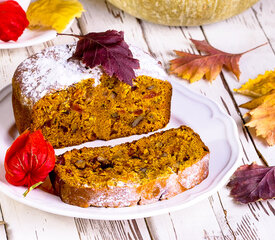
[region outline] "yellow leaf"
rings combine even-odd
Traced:
[[[273,90],[267,94],[260,97],[254,99],[248,102],[241,105],[240,106],[240,107],[245,108],[250,110],[255,108],[262,104],[267,97],[271,94],[275,93],[275,89]]]
[[[275,94],[273,91],[273,93],[267,96],[262,104],[256,108],[245,114],[245,117],[248,116],[251,118],[249,122],[245,125],[252,128],[253,126],[256,130],[256,134],[257,136],[261,136],[266,139],[267,143],[271,146],[275,144]]]
[[[34,29],[34,28],[55,29],[59,33],[63,32],[72,19],[76,17],[80,17],[84,10],[82,4],[77,0],[38,0],[30,4],[27,10],[27,17],[30,23],[29,28]]]
[[[254,79],[251,79],[243,85],[239,89],[235,89],[233,90],[244,95],[250,96],[253,97],[259,97],[265,95],[275,88],[275,70],[273,71],[266,71],[264,75],[258,75],[258,77]]]

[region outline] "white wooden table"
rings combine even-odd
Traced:
[[[127,42],[134,44],[147,51],[160,60],[167,69],[169,60],[175,57],[173,53],[173,49],[196,52],[195,48],[190,44],[189,38],[201,40],[205,39],[214,46],[222,50],[235,53],[242,52],[268,41],[267,45],[243,56],[240,62],[240,66],[242,73],[239,83],[231,73],[223,71],[217,79],[211,84],[203,80],[191,85],[184,81],[187,87],[207,96],[219,104],[233,117],[237,124],[244,153],[242,160],[243,164],[255,161],[259,164],[275,165],[274,148],[268,147],[255,136],[254,132],[243,126],[244,120],[241,116],[246,112],[237,106],[249,99],[245,97],[234,93],[232,89],[237,88],[250,78],[255,78],[258,74],[275,68],[275,0],[263,0],[242,14],[222,22],[202,27],[169,27],[152,24],[132,17],[103,0],[82,0],[86,10],[81,19],[77,20],[68,32],[85,34],[92,31],[104,31],[108,29],[124,30]],[[209,240],[228,239],[275,239],[275,201],[271,200],[244,205],[236,204],[229,195],[229,191],[225,186],[215,194],[193,206],[183,210],[159,216],[142,219],[119,221],[103,221],[64,217],[48,213],[20,204],[0,193],[0,221],[4,220],[6,224],[0,226],[0,239],[19,239],[67,239],[116,239],[205,239]],[[46,47],[58,44],[71,42],[75,40],[67,37],[60,37],[56,39],[36,46],[12,50],[0,50],[0,90],[10,83],[13,73],[19,63],[32,54]]]

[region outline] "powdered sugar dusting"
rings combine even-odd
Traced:
[[[27,59],[23,63],[19,65],[17,71],[22,82],[20,84],[21,90],[24,96],[32,101],[32,105],[36,102],[41,98],[47,94],[54,91],[63,89],[84,79],[93,78],[95,79],[95,84],[99,84],[99,79],[102,73],[99,67],[91,69],[86,69],[84,65],[80,64],[80,62],[76,60],[67,60],[71,57],[75,50],[75,46],[62,45],[62,46],[48,48],[39,53],[38,53]]]
[[[160,62],[159,62],[150,55],[139,48],[138,47],[130,46],[130,51],[131,49],[134,58],[138,59],[140,64],[140,68],[139,69],[135,69],[135,72],[136,76],[147,75],[145,76],[150,76],[156,78],[162,79],[163,80],[167,80],[168,76],[164,69],[162,67]]]
[[[85,79],[91,78],[95,80],[94,86],[100,84],[100,78],[103,73],[100,67],[88,68],[78,60],[67,60],[72,56],[75,51],[76,45],[62,45],[60,46],[50,47],[32,56],[19,65],[15,74],[16,78],[15,81],[21,81],[20,84],[21,91],[26,105],[31,104],[32,105],[47,94],[53,92],[64,89]],[[138,59],[140,62],[140,68],[135,70],[136,76],[145,75],[155,77],[153,78],[167,79],[167,74],[156,60],[148,54],[136,47],[130,46],[134,58]]]

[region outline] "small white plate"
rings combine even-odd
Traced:
[[[210,157],[209,176],[200,184],[193,188],[170,199],[152,204],[141,206],[118,208],[98,208],[94,207],[82,208],[66,204],[61,201],[59,197],[37,189],[33,191],[25,198],[22,195],[26,188],[13,186],[8,183],[5,178],[4,162],[5,152],[12,143],[18,134],[15,125],[11,101],[11,86],[7,87],[0,92],[0,112],[2,115],[0,119],[0,190],[13,199],[22,203],[38,209],[56,214],[74,217],[110,220],[117,220],[147,217],[161,214],[185,208],[207,197],[215,192],[226,183],[236,168],[241,155],[241,149],[238,137],[237,127],[233,119],[229,116],[215,103],[211,100],[188,89],[179,83],[172,80],[173,90],[171,114],[171,119],[166,129],[178,127],[181,125],[187,125],[194,129],[201,137],[210,150]],[[83,144],[80,146],[93,146],[114,145],[120,143],[137,139],[147,135],[134,136],[108,141],[97,141]],[[67,148],[57,152],[60,153],[70,148]]]
[[[14,41],[5,42],[0,40],[0,49],[9,49],[20,48],[34,45],[42,43],[53,39],[57,36],[57,32],[54,30],[31,30],[27,28],[26,28],[23,33],[16,42]],[[72,24],[74,20],[72,20],[68,25],[65,30],[69,29]]]

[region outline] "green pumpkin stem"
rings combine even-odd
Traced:
[[[24,197],[26,197],[29,192],[37,187],[43,183],[41,180],[40,182],[36,183],[27,189],[23,194]]]

